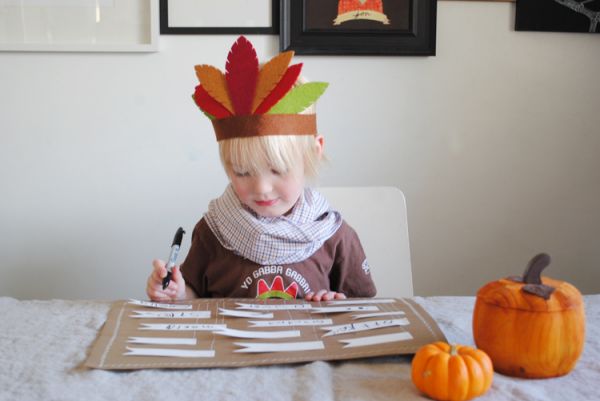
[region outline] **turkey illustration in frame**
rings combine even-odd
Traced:
[[[294,50],[296,54],[333,55],[412,55],[431,56],[435,55],[436,41],[436,22],[437,0],[281,0],[280,51]]]

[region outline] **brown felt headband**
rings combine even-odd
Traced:
[[[212,120],[213,127],[218,141],[226,139],[246,137],[274,135],[317,135],[316,114],[260,114],[258,115],[234,116],[226,118]]]

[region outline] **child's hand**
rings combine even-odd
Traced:
[[[162,284],[163,278],[167,276],[167,271],[165,264],[162,260],[153,260],[153,272],[148,278],[146,291],[149,298],[153,301],[169,301],[182,300],[186,298],[186,286],[178,265],[173,267],[171,280],[168,286],[164,291],[162,288]]]
[[[321,290],[317,292],[311,292],[305,296],[305,301],[315,301],[317,302],[323,300],[323,301],[334,300],[346,299],[346,296],[342,293],[331,291],[325,290]]]

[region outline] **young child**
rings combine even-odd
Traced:
[[[302,64],[289,65],[294,52],[281,53],[260,68],[253,45],[243,35],[234,44],[228,56],[226,74],[213,67],[205,65],[195,66],[200,83],[193,96],[197,105],[212,121],[219,146],[221,160],[230,182],[223,195],[210,202],[207,212],[194,228],[190,250],[180,269],[176,266],[169,286],[163,291],[162,280],[167,274],[164,261],[153,260],[153,271],[147,281],[147,295],[154,301],[180,300],[201,297],[278,298],[293,299],[298,297],[313,301],[375,296],[376,291],[362,246],[355,232],[318,192],[306,186],[307,180],[315,177],[323,152],[324,138],[317,134],[314,103],[328,85],[320,82],[298,83]]]

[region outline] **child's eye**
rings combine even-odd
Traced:
[[[250,175],[249,172],[242,172],[234,171],[234,175],[237,177],[248,177]]]
[[[285,169],[281,170],[275,168],[271,168],[270,170],[271,174],[278,176],[286,176],[288,172],[289,171]]]

